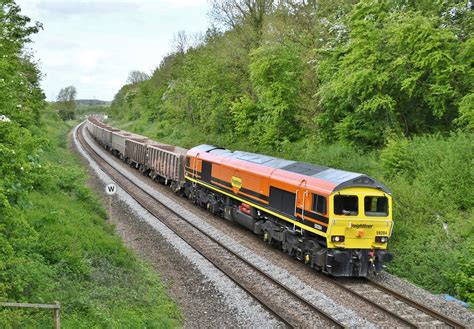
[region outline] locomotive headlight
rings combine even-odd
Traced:
[[[344,242],[345,238],[344,236],[332,236],[331,239],[332,242]]]
[[[376,236],[375,239],[376,242],[379,243],[387,243],[388,241],[388,237],[386,236]]]

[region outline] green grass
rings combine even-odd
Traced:
[[[77,156],[67,149],[67,133],[73,123],[65,124],[50,117],[42,125],[50,142],[45,149],[43,163],[46,173],[41,185],[29,193],[22,212],[34,235],[34,245],[29,244],[27,261],[18,267],[17,280],[28,281],[29,291],[25,291],[13,301],[37,303],[51,303],[58,300],[61,304],[61,323],[64,328],[125,328],[138,327],[165,328],[180,327],[182,319],[180,311],[168,295],[158,275],[150,267],[124,246],[123,242],[114,232],[114,227],[105,221],[106,214],[98,200],[98,196],[85,185],[87,178],[86,173]],[[6,328],[25,327],[52,327],[52,316],[49,310],[26,310],[2,309],[0,313],[0,327]]]

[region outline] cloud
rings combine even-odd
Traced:
[[[208,0],[162,0],[154,1],[150,0],[146,1],[130,0],[114,1],[116,0],[83,1],[63,1],[57,0],[53,1],[43,0],[26,0],[27,5],[44,14],[49,15],[74,16],[89,15],[94,15],[98,16],[109,15],[119,13],[132,13],[138,10],[144,12],[151,10],[166,10],[181,9],[206,6]]]
[[[87,51],[82,51],[76,54],[75,58],[80,68],[87,73],[96,70],[100,62],[109,58],[111,56],[100,50],[85,50]]]
[[[41,69],[45,76],[41,84],[48,98],[52,100],[60,89],[73,84],[78,90],[78,98],[94,98],[111,100],[125,82],[129,72],[133,70],[139,70],[149,73],[157,67],[164,56],[172,50],[171,41],[177,31],[183,30],[190,34],[208,29],[207,17],[208,5],[207,0],[148,0],[94,1],[16,0],[22,9],[22,13],[33,20],[42,22],[45,29],[33,37],[34,43],[30,45],[36,53],[35,57],[41,61]]]

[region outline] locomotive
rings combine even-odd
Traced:
[[[210,145],[200,145],[188,150],[174,146],[155,142],[142,136],[122,131],[108,126],[93,118],[87,120],[88,130],[95,139],[107,149],[152,178],[170,186],[174,192],[181,193],[194,203],[227,220],[238,223],[263,238],[263,240],[320,271],[336,277],[365,277],[380,272],[388,261],[392,261],[392,254],[387,251],[387,244],[393,229],[391,192],[384,184],[366,175],[248,152],[234,151]]]

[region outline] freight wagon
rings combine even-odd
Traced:
[[[144,138],[140,139],[141,138],[128,138],[125,142],[125,148],[126,162],[136,168],[143,172],[145,168],[147,156],[147,147],[148,139]]]
[[[123,131],[114,129],[112,132],[111,139],[111,147],[112,153],[113,153],[122,159],[124,159],[126,151],[126,140],[132,135]]]
[[[147,145],[147,158],[146,169],[149,170],[150,178],[162,180],[166,184],[170,183],[173,190],[177,191],[184,185],[184,162],[187,150],[183,148],[166,144],[162,144],[154,142]]]

